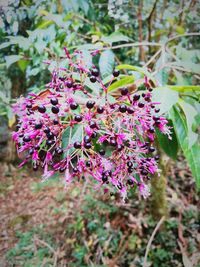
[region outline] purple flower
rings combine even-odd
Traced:
[[[72,54],[64,47],[65,54],[69,62],[69,68],[61,68],[53,71],[51,81],[46,85],[47,89],[37,94],[31,92],[26,98],[21,96],[13,107],[13,109],[18,118],[17,129],[11,136],[15,143],[19,157],[25,157],[19,167],[31,161],[35,170],[40,165],[45,169],[41,179],[45,180],[57,173],[64,177],[65,186],[74,181],[79,181],[84,178],[91,178],[95,179],[94,188],[99,190],[102,186],[105,193],[114,190],[119,193],[124,201],[127,196],[127,191],[133,187],[137,187],[141,196],[146,199],[149,195],[148,182],[154,174],[159,175],[160,171],[156,159],[155,132],[158,130],[170,138],[170,130],[167,119],[162,116],[157,116],[158,112],[154,109],[160,104],[152,102],[152,90],[148,77],[144,78],[145,91],[131,92],[126,88],[119,88],[120,97],[114,97],[108,88],[119,74],[119,70],[114,70],[112,77],[108,83],[104,84],[98,69],[94,66],[89,70],[82,56],[82,52],[77,50]],[[89,88],[87,83],[88,79],[97,86],[96,90]],[[101,51],[90,53],[94,56]]]

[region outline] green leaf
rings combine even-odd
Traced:
[[[22,72],[23,71],[24,72],[25,71],[27,66],[28,66],[29,62],[30,61],[22,59],[18,61],[18,65]]]
[[[13,44],[11,43],[13,42],[5,42],[0,45],[0,49],[6,48],[7,47]]]
[[[70,144],[72,144],[77,141],[81,142],[82,138],[82,126],[78,125],[74,125],[73,127],[67,127],[63,133],[62,136],[62,148],[65,149]],[[68,154],[70,154],[74,149],[75,148],[71,148],[64,153],[64,157]],[[71,139],[70,136],[70,131],[71,133]]]
[[[105,43],[112,44],[112,43],[124,41],[127,42],[131,39],[130,38],[126,36],[119,32],[114,32],[110,35],[108,36],[104,36],[100,39]]]
[[[195,122],[195,116],[197,115],[197,111],[189,104],[182,100],[183,101],[179,101],[179,103],[185,115],[187,124],[188,131],[189,147],[189,148],[197,141],[198,135],[197,133],[193,132],[192,127],[192,126]]]
[[[197,142],[193,144],[191,148],[189,148],[188,131],[188,130],[185,117],[181,109],[176,105],[177,106],[173,106],[169,113],[171,119],[172,119],[177,138],[181,148],[187,160],[189,166],[191,170],[192,174],[196,181],[197,187],[200,188],[200,166],[199,162],[200,154],[200,146]]]
[[[107,77],[109,75],[113,72],[114,64],[114,54],[111,50],[107,50],[102,52],[99,60],[99,66],[100,72],[103,78]]]
[[[158,102],[162,103],[159,106],[160,110],[159,114],[162,114],[170,110],[172,106],[178,102],[179,97],[178,92],[172,90],[167,87],[158,87],[154,89],[152,95],[152,101],[154,102]]]
[[[170,140],[167,135],[162,134],[160,131],[156,130],[156,134],[158,139],[158,141],[162,150],[170,157],[175,160],[177,156],[179,146],[178,143],[176,135],[174,130],[173,125],[171,120],[170,119],[168,125],[172,127],[171,130],[171,137],[172,139]]]
[[[179,92],[194,91],[200,91],[200,86],[185,85],[181,86],[178,85],[176,86],[167,85],[167,87],[171,89]]]
[[[108,91],[113,91],[118,88],[122,87],[126,85],[131,84],[134,82],[134,77],[132,76],[126,76],[124,77],[110,85],[108,88]]]
[[[22,57],[21,55],[11,55],[9,56],[5,56],[6,63],[6,67],[8,68],[14,63],[20,60]]]
[[[141,74],[143,75],[141,76],[145,76],[146,75],[155,85],[157,84],[155,79],[150,72],[149,73],[146,69],[136,66],[134,66],[126,64],[121,64],[119,65],[115,68],[119,70],[123,69],[132,70],[137,72]]]
[[[101,90],[101,87],[99,83],[92,83],[89,78],[90,77],[87,77],[84,82],[85,87],[86,86],[93,91],[94,94],[98,95],[100,90]],[[73,78],[76,80],[81,81],[80,74],[74,73],[73,74]]]
[[[48,27],[50,25],[54,23],[52,20],[45,20],[41,22],[37,25],[38,30],[39,29],[44,29]]]

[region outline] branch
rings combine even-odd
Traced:
[[[157,3],[157,0],[154,2],[154,3],[153,7],[150,13],[148,19],[147,17],[148,25],[148,41],[151,42],[151,38],[152,26],[153,16],[155,12]]]
[[[189,33],[178,35],[175,36],[170,38],[165,42],[165,47],[167,44],[168,43],[172,41],[172,40],[177,39],[182,37],[193,36],[200,36],[200,33],[196,32],[191,32],[193,33]]]
[[[163,216],[158,223],[151,236],[148,242],[145,254],[143,265],[143,267],[147,267],[147,258],[152,242],[155,236],[155,235],[163,222],[165,220],[165,216]]]
[[[140,43],[142,43],[143,36],[142,35],[142,13],[143,1],[141,0],[139,2],[137,17],[138,18],[139,32],[139,39]],[[140,60],[143,61],[145,60],[145,53],[144,49],[142,45],[140,45],[139,50],[140,48]]]
[[[145,62],[145,66],[144,64],[143,66],[145,69],[149,64],[153,62],[156,57],[161,53],[162,49],[159,49],[149,60],[146,64]]]

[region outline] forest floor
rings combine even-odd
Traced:
[[[22,266],[27,267],[46,267],[50,266],[59,267],[82,267],[86,266],[105,267],[142,267],[147,244],[158,222],[153,219],[150,213],[149,200],[142,200],[133,195],[126,204],[122,204],[113,196],[109,197],[100,192],[95,192],[82,181],[79,185],[75,184],[68,190],[64,189],[62,183],[55,178],[44,183],[40,183],[40,174],[31,173],[29,169],[19,170],[11,165],[1,164],[0,171],[0,267]],[[196,191],[194,182],[184,160],[180,157],[176,165],[170,168],[167,187],[167,195],[169,215],[155,236],[149,251],[147,267],[172,267],[193,267],[200,266],[200,215],[199,196]]]

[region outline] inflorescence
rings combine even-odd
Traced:
[[[27,98],[21,97],[13,107],[14,111],[18,117],[18,123],[12,139],[15,141],[18,153],[23,155],[24,159],[20,167],[31,160],[34,171],[43,168],[43,180],[47,179],[56,173],[61,173],[64,178],[65,185],[83,178],[89,181],[95,180],[95,188],[104,187],[104,191],[111,194],[118,191],[124,200],[130,188],[138,188],[139,193],[145,198],[149,195],[148,182],[155,173],[159,173],[158,164],[159,157],[154,146],[156,129],[170,137],[170,131],[165,117],[159,115],[159,103],[152,102],[152,88],[147,78],[144,79],[143,90],[136,92],[126,88],[118,88],[119,94],[113,98],[109,91],[109,86],[117,80],[121,75],[119,70],[114,69],[110,81],[105,83],[101,78],[99,71],[94,65],[88,70],[81,58],[81,51],[76,51],[71,55],[65,50],[69,63],[67,68],[58,68],[52,72],[52,79],[46,90],[38,94],[30,93]],[[97,85],[91,88],[90,84]]]

